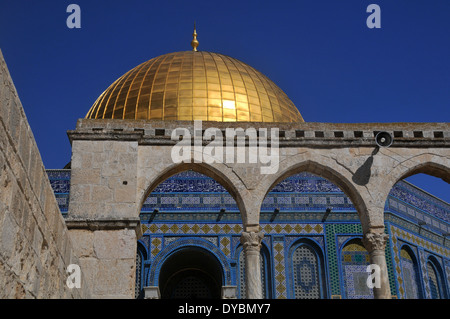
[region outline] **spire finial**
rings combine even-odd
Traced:
[[[197,39],[196,24],[194,21],[194,25],[193,40],[191,42],[191,46],[193,47],[193,51],[197,51],[197,46],[198,48],[199,43]]]

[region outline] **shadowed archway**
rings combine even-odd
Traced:
[[[204,249],[197,247],[191,247],[187,246],[176,251],[167,258],[161,268],[159,280],[159,285],[162,299],[219,299],[221,295],[222,279],[222,269],[220,264],[215,257]]]

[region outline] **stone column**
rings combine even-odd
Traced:
[[[245,262],[246,288],[246,299],[262,299],[262,285],[261,281],[260,260],[260,254],[261,242],[264,236],[262,232],[247,232],[243,231],[240,240],[243,246]]]
[[[363,243],[365,247],[368,251],[370,256],[370,263],[380,266],[380,285],[378,289],[375,285],[373,289],[374,297],[376,299],[392,299],[391,294],[388,275],[385,253],[386,242],[389,237],[388,235],[384,233],[384,227],[370,230],[364,235],[363,239]]]

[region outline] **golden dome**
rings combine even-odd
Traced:
[[[139,65],[123,75],[101,94],[89,111],[85,118],[94,119],[127,119],[194,120],[217,121],[274,122],[305,122],[296,107],[283,91],[264,75],[248,65],[236,59],[221,54],[202,51],[184,51],[162,55]]]

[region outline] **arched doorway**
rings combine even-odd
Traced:
[[[210,253],[204,249],[197,247],[183,247],[170,255],[164,263],[161,268],[159,280],[159,287],[162,299],[219,299],[221,296],[221,290],[223,279],[221,266],[217,259]]]

